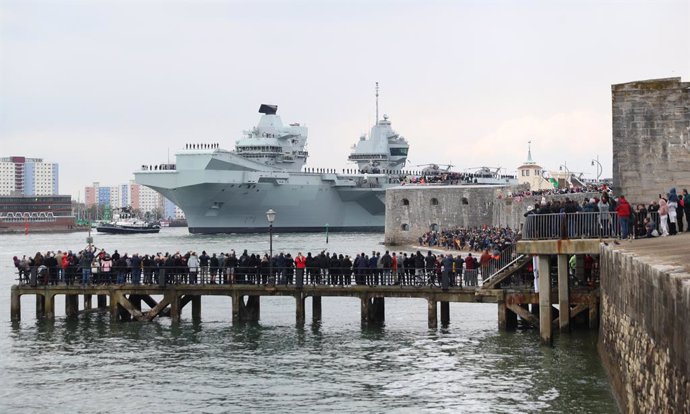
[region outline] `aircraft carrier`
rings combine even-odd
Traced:
[[[308,232],[323,231],[326,227],[332,231],[384,231],[385,188],[400,184],[401,169],[405,164],[409,146],[406,140],[394,132],[387,116],[376,122],[368,136],[362,136],[348,158],[358,166],[350,170],[312,169],[304,167],[308,157],[305,147],[307,140],[307,128],[297,123],[284,125],[274,105],[261,105],[259,123],[238,140],[233,151],[224,150],[218,145],[189,145],[175,154],[176,162],[155,167],[143,166],[141,171],[134,172],[136,182],[153,189],[172,201],[184,211],[191,233],[220,233],[263,232],[267,229],[266,210],[273,209],[277,213],[273,228],[277,232]]]

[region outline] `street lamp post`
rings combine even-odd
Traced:
[[[266,217],[269,223],[269,278],[273,278],[273,264],[272,243],[272,226],[276,216],[276,212],[270,208],[266,213]],[[275,286],[275,278],[273,283]]]
[[[595,161],[594,158],[591,162],[591,166],[595,166],[595,162],[596,163],[597,169],[597,183],[599,183],[600,179],[600,177],[603,171],[603,167],[601,163],[599,162],[599,158],[597,154],[597,158]]]

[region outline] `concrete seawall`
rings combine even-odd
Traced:
[[[690,248],[690,233],[678,236],[605,245],[601,249],[601,319],[599,341],[599,352],[610,378],[616,397],[623,412],[634,413],[690,413],[690,265]]]

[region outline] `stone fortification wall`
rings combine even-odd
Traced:
[[[499,226],[520,229],[524,221],[524,215],[530,206],[541,201],[542,196],[534,196],[514,198],[504,197],[511,192],[523,190],[523,188],[508,186],[478,186],[403,186],[391,188],[386,191],[385,243],[390,244],[406,244],[415,243],[421,235],[433,229],[462,227]],[[573,199],[580,203],[586,197],[600,196],[595,193],[576,193],[574,194],[552,195],[544,197],[547,201]]]
[[[434,228],[439,229],[461,226],[481,226],[492,222],[494,204],[501,189],[505,191],[505,187],[489,186],[401,186],[386,190],[385,243],[390,244],[407,244],[415,242],[424,233]]]
[[[615,194],[624,194],[629,201],[647,203],[658,198],[658,194],[668,192],[671,187],[690,188],[690,82],[681,82],[681,78],[668,78],[612,85],[613,145],[613,189]]]
[[[601,319],[599,341],[599,352],[610,377],[614,391],[623,412],[638,413],[690,413],[690,296],[690,274],[686,273],[684,268],[663,264],[655,264],[652,257],[644,258],[601,245]]]

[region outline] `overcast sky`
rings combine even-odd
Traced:
[[[526,159],[527,141],[531,140],[533,159],[549,170],[563,164],[592,178],[597,174],[590,161],[598,155],[604,167],[604,176],[611,177],[611,84],[661,77],[679,77],[690,81],[690,1],[363,1],[56,1],[0,0],[0,156],[23,155],[60,163],[60,193],[83,197],[83,187],[97,180],[104,186],[125,183],[140,165],[164,162],[187,142],[219,142],[223,148],[233,148],[242,131],[256,125],[260,103],[277,104],[284,122],[304,122],[309,128],[309,167],[348,168],[349,149],[374,121],[374,82],[381,82],[380,111],[389,115],[395,130],[409,140],[411,164],[453,163],[456,170],[486,165],[506,168],[512,172]]]

